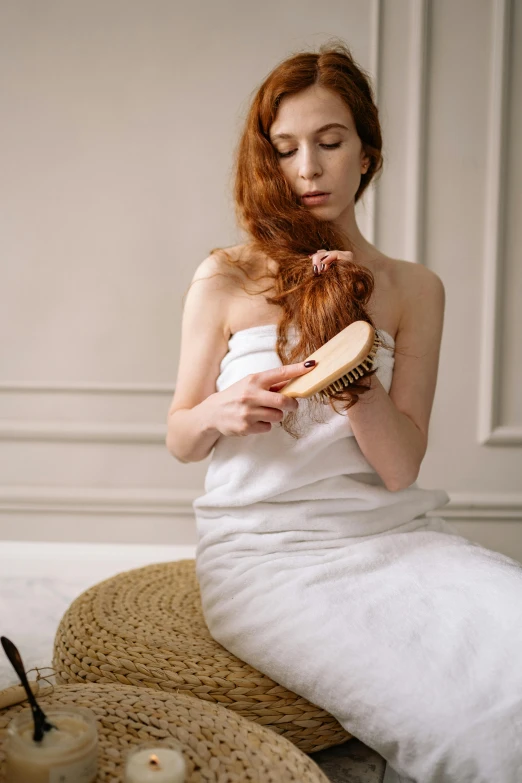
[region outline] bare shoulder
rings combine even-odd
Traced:
[[[427,445],[429,423],[436,386],[444,316],[445,298],[444,284],[437,274],[423,265],[396,259],[390,269],[395,278],[394,285],[398,293],[400,314],[395,344],[394,371],[389,395],[399,411],[409,416],[424,436],[424,451]]]
[[[195,271],[192,282],[201,281],[206,281],[206,287],[211,288],[214,286],[222,290],[233,289],[239,276],[236,264],[238,257],[238,252],[235,246],[230,248],[220,248],[213,251],[199,264]]]
[[[397,282],[400,293],[400,311],[399,332],[412,330],[423,332],[427,335],[431,333],[435,342],[440,342],[445,303],[445,289],[441,278],[432,270],[419,263],[413,263],[406,261],[398,261],[396,268]]]
[[[196,268],[190,285],[185,295],[181,331],[180,353],[176,383],[176,389],[170,408],[170,413],[180,408],[191,408],[206,398],[216,390],[215,384],[220,370],[220,363],[227,351],[229,334],[228,329],[228,319],[229,305],[236,286],[234,265],[228,261],[223,251],[213,251]]]
[[[436,273],[421,264],[394,258],[383,256],[379,259],[375,272],[379,290],[379,299],[382,304],[382,313],[391,313],[391,321],[395,327],[393,333],[399,334],[409,328],[419,329],[421,322],[427,327],[432,327],[436,332],[445,307],[445,289],[442,281]]]
[[[434,274],[419,265],[380,253],[368,265],[374,277],[374,287],[368,310],[376,326],[386,331],[396,339],[401,328],[404,324],[404,315],[408,312],[418,293],[430,284],[430,277]]]
[[[229,336],[239,331],[263,324],[278,322],[281,314],[280,307],[266,301],[272,290],[274,275],[276,271],[276,264],[270,257],[247,244],[243,244],[226,248],[227,261],[225,261],[227,278],[226,289],[227,299],[225,333]]]
[[[429,286],[443,288],[443,284],[441,278],[432,270],[422,264],[409,262],[409,261],[394,259],[394,270],[397,280],[404,285],[413,287],[413,291],[417,290],[417,285],[422,287]]]
[[[216,325],[228,337],[228,313],[237,291],[241,286],[242,273],[236,262],[238,254],[235,248],[224,248],[212,251],[196,268],[186,296],[186,304],[202,313],[206,312],[216,320]]]
[[[216,284],[223,288],[227,288],[232,292],[243,286],[245,281],[257,276],[266,271],[268,262],[266,257],[252,251],[248,245],[236,245],[228,247],[215,249],[201,262],[196,271],[194,279],[216,279]]]
[[[429,289],[434,292],[438,291],[443,293],[444,289],[442,281],[438,275],[432,270],[419,263],[414,263],[404,260],[387,257],[381,263],[379,268],[384,271],[384,276],[390,286],[402,293],[404,299],[407,300],[413,295],[422,291]]]

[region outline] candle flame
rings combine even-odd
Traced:
[[[161,768],[159,759],[157,755],[156,754],[152,754],[149,758],[149,763],[152,768]]]

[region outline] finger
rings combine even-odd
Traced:
[[[289,382],[285,380],[285,381],[272,385],[269,390],[271,392],[276,392],[278,391],[286,385]]]
[[[320,274],[321,258],[323,256],[328,252],[324,249],[320,249],[313,254],[308,257],[312,260],[312,268],[314,275]]]
[[[272,390],[262,390],[256,398],[256,401],[264,408],[260,409],[256,409],[256,418],[264,418],[259,412],[259,410],[268,410],[275,411],[279,418],[281,411],[292,411],[297,409],[298,405],[296,400]],[[273,420],[279,420],[277,417]],[[287,403],[291,400],[291,404]]]
[[[324,272],[330,266],[337,261],[353,261],[354,257],[352,251],[328,251],[321,259],[319,269],[319,273]]]
[[[271,431],[272,427],[272,423],[268,422],[264,422],[260,421],[253,425],[249,433],[250,434],[262,434]]]
[[[304,374],[308,372],[316,366],[317,362],[309,367],[305,367],[303,362],[293,364],[284,365],[257,373],[253,377],[259,384],[263,388],[267,390],[273,385],[286,381]]]
[[[263,406],[253,410],[251,414],[251,419],[253,424],[260,422],[278,423],[283,419],[283,415],[282,409],[273,407]]]
[[[335,254],[348,260],[352,260],[354,255],[352,251],[345,251],[337,250],[329,251],[325,249],[320,249],[308,257],[313,260],[316,256],[320,258],[318,260],[326,255],[330,255]]]
[[[326,253],[319,259],[319,273],[323,272],[337,259],[339,254],[338,251],[331,251]]]
[[[332,260],[336,259],[342,261],[354,261],[354,255],[352,251],[330,251],[325,254],[326,259],[332,259]]]

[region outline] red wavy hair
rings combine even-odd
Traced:
[[[292,190],[281,171],[278,155],[269,137],[269,132],[282,100],[313,85],[319,85],[338,94],[351,111],[357,132],[370,163],[366,172],[362,174],[355,198],[356,203],[382,166],[382,142],[380,125],[369,77],[355,62],[348,48],[342,43],[321,45],[318,53],[299,53],[281,62],[261,84],[251,104],[236,153],[234,194],[238,223],[250,237],[249,250],[263,254],[276,262],[278,270],[273,276],[272,296],[265,296],[268,303],[278,305],[283,309],[278,328],[276,350],[283,364],[301,361],[353,321],[364,320],[375,326],[366,309],[374,287],[374,277],[366,267],[347,262],[333,264],[325,274],[314,275],[309,256],[320,248],[328,250],[353,250],[349,239],[334,223],[316,218]],[[331,399],[342,401],[344,411],[351,407],[368,388],[362,381],[337,394]],[[214,248],[211,252],[220,251],[231,264],[241,267],[248,277],[247,263],[231,259],[223,248]],[[287,414],[282,426],[297,438],[293,426],[296,418]],[[292,345],[287,334],[290,324],[296,327],[297,341]]]

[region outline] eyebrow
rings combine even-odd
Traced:
[[[349,130],[346,126],[339,123],[329,123],[317,129],[314,133],[319,133],[334,128],[341,128],[345,130]],[[272,140],[279,139],[288,139],[293,138],[292,134],[284,133],[275,134],[272,138]]]

